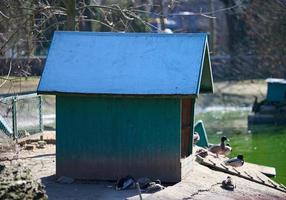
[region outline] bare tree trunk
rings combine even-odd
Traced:
[[[166,29],[164,19],[163,0],[160,0],[159,3],[160,15],[160,19],[161,31],[164,31]]]
[[[76,7],[75,9],[76,4],[76,0],[65,0],[66,7],[67,11],[67,23],[66,30],[68,30],[72,31],[76,30]]]
[[[214,19],[210,19],[210,29],[212,33],[211,38],[211,49],[214,50],[215,50],[216,46],[216,36],[217,38],[216,29],[216,18],[212,18]],[[214,0],[209,0],[209,4],[210,12],[214,12],[215,8],[214,7]]]

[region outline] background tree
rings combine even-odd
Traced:
[[[286,78],[285,38],[286,0],[266,0],[262,2],[258,0],[210,0],[190,1],[184,0],[180,1],[174,0],[2,0],[0,6],[0,58],[0,74],[5,75],[9,72],[18,76],[28,76],[33,70],[39,76],[41,68],[37,69],[32,66],[42,66],[43,61],[55,30],[98,31],[142,32],[149,31],[156,31],[157,27],[162,29],[171,28],[167,22],[174,20],[176,25],[170,29],[174,32],[209,32],[214,74],[215,80],[252,79],[257,78],[275,77]]]

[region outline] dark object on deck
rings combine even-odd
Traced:
[[[196,151],[196,155],[198,155],[203,158],[204,158],[208,155],[208,151],[204,149],[200,149]]]
[[[146,193],[152,193],[157,192],[164,189],[166,188],[160,184],[162,183],[156,182],[150,182],[148,186],[145,190]]]
[[[231,177],[229,176],[225,179],[227,180],[223,180],[222,183],[221,187],[224,189],[233,191],[236,186],[235,185]]]
[[[47,143],[46,141],[42,140],[41,140],[37,142],[37,146],[35,147],[39,148],[43,148],[41,149],[45,148],[45,147]]]
[[[145,189],[149,186],[150,182],[152,182],[149,178],[143,177],[144,178],[140,178],[136,181],[138,182],[141,189]]]
[[[56,139],[57,143],[56,170],[57,176],[67,176],[80,179],[115,180],[128,174],[135,178],[143,177],[158,178],[164,182],[178,182],[190,169],[191,159],[182,164],[192,153],[193,145],[194,111],[196,99],[200,92],[213,92],[212,74],[206,34],[176,34],[126,33],[64,32],[55,32],[41,80],[38,89],[38,93],[56,95]]]
[[[164,186],[161,185],[161,181],[158,179],[154,181],[152,181],[148,178],[139,178],[137,181],[140,186],[141,189],[148,193],[151,193],[164,189]]]
[[[127,177],[120,178],[117,182],[116,186],[116,190],[123,190],[130,189],[135,187],[135,180],[134,178],[130,176],[125,176]]]
[[[225,165],[235,167],[241,167],[244,163],[243,155],[238,155],[237,157],[229,159],[225,161],[224,160]]]
[[[286,123],[286,80],[282,79],[268,79],[266,80],[267,84],[267,94],[266,99],[260,102],[257,101],[257,97],[255,97],[255,101],[254,101],[252,109],[252,113],[248,116],[248,124],[249,126],[253,125],[266,124],[281,125],[285,125]]]
[[[26,146],[25,144],[25,150],[34,150],[34,145],[27,144]]]
[[[0,164],[0,173],[5,169],[5,165],[4,164]]]

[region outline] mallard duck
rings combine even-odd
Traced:
[[[200,149],[198,150],[197,150],[195,155],[197,155],[203,158],[204,158],[208,155],[208,151],[204,149]]]
[[[194,132],[193,137],[193,143],[196,144],[200,139],[200,137],[198,133],[196,132]]]
[[[226,149],[227,148],[230,150],[226,153],[229,154],[232,150],[232,148],[228,142],[226,145]]]
[[[134,188],[135,186],[135,179],[132,177],[128,175],[128,176],[121,178],[117,181],[116,186],[116,190],[126,190],[124,189]]]
[[[243,155],[239,155],[236,157],[232,158],[225,161],[224,160],[225,165],[227,165],[235,167],[239,167],[243,165],[244,164]]]
[[[230,153],[232,149],[229,144],[225,145],[225,141],[227,141],[228,140],[226,136],[222,136],[224,137],[221,137],[221,143],[219,144],[211,145],[208,149],[210,152],[215,153],[218,157],[218,153],[220,155],[226,155]]]
[[[232,180],[233,179],[229,176],[226,178],[227,179],[222,181],[222,186],[221,187],[227,190],[234,190],[235,186],[236,187]]]

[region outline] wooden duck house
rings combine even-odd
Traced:
[[[196,99],[200,92],[213,92],[212,76],[207,39],[207,35],[202,33],[194,34],[164,34],[142,33],[110,33],[78,32],[55,32],[38,89],[38,93],[56,95],[56,176],[66,176],[81,179],[114,180],[127,175],[135,177],[147,177],[168,182],[176,182],[181,180],[188,168],[184,163],[191,156],[193,145],[192,139],[194,127],[194,112]]]

